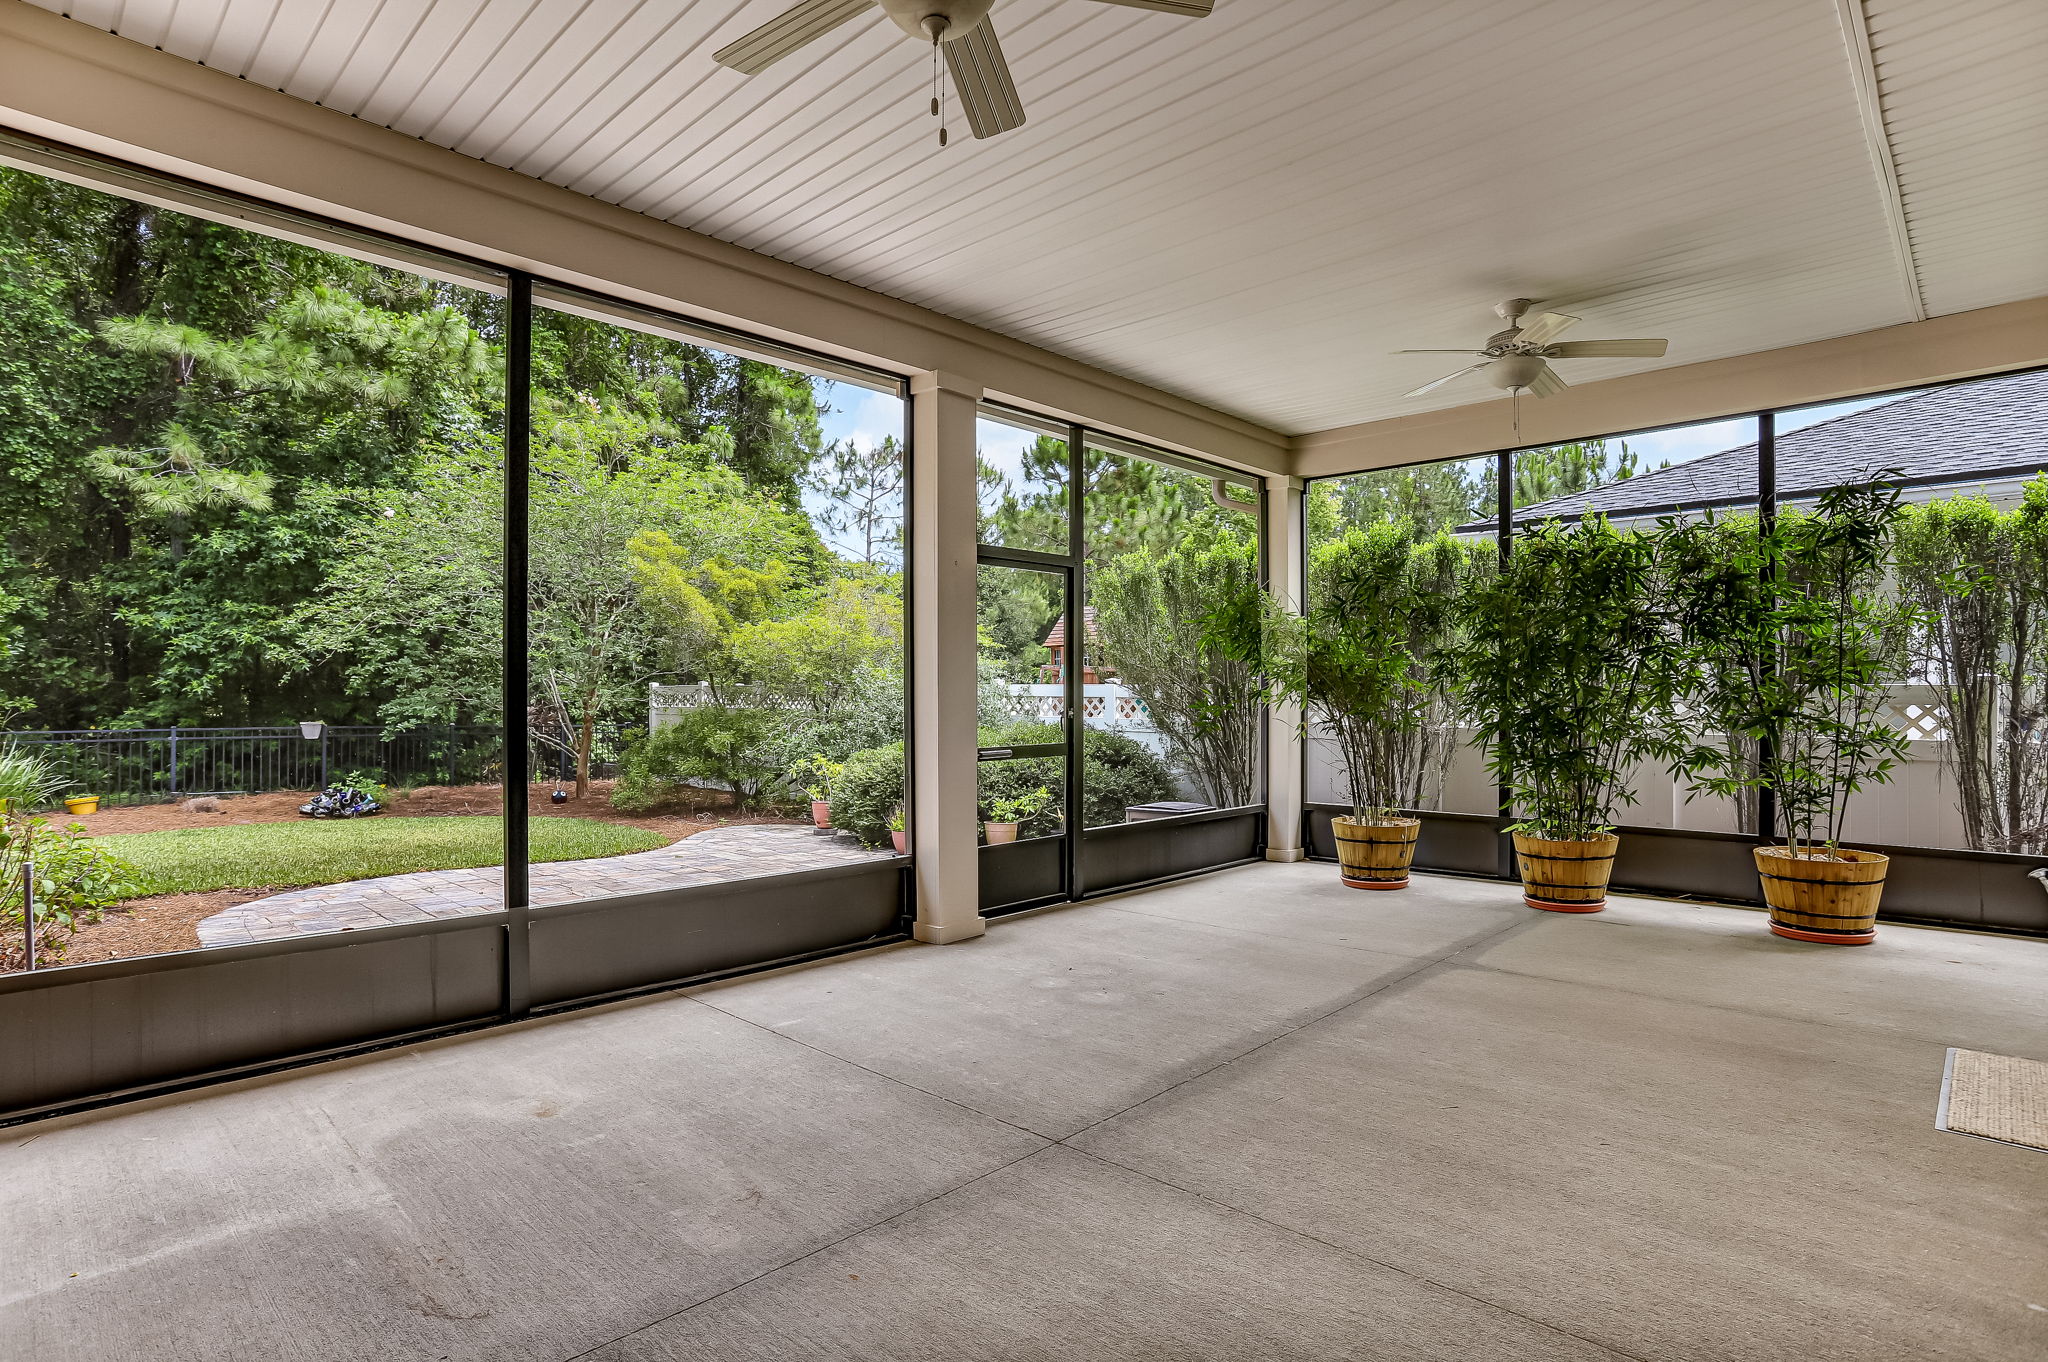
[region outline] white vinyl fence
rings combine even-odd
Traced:
[[[1891,717],[1911,738],[1908,755],[1892,773],[1888,784],[1872,786],[1852,798],[1844,832],[1844,842],[1955,848],[1965,847],[1938,703],[1929,686],[1895,687],[1890,704]],[[1622,812],[1619,822],[1634,826],[1722,832],[1741,832],[1732,801],[1706,795],[1688,795],[1685,785],[1651,762],[1637,767],[1632,781],[1639,801]],[[1439,808],[1451,812],[1493,814],[1496,810],[1496,791],[1482,752],[1468,744],[1457,749]],[[1341,764],[1331,737],[1312,732],[1307,748],[1307,795],[1312,803],[1347,803]]]

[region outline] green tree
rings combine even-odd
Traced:
[[[822,446],[814,380],[805,375],[602,320],[551,309],[538,309],[533,326],[533,372],[536,391],[556,402],[588,398],[674,429],[682,439],[735,470],[749,486],[768,492],[790,508],[797,507],[802,481]]]
[[[1512,462],[1513,472],[1512,502],[1517,509],[1559,497],[1579,493],[1635,477],[1644,470],[1636,453],[1623,441],[1595,439],[1515,451]]]
[[[1940,697],[1945,734],[1944,751],[1954,776],[1965,839],[1972,849],[2035,854],[2048,847],[2048,650],[2048,478],[2036,478],[2027,484],[2019,507],[2001,510],[1981,495],[1957,496],[1904,508],[1897,529],[1898,577],[1902,593],[1925,622],[1910,638],[1914,670],[1926,678]]]
[[[364,508],[327,492],[372,489],[401,479],[417,447],[461,442],[486,423],[475,389],[483,342],[449,304],[463,292],[285,242],[18,172],[0,170],[0,508],[11,528],[0,561],[9,590],[0,632],[22,644],[0,658],[0,687],[33,700],[32,721],[55,726],[133,722],[271,722],[315,712],[341,721],[339,675],[297,671],[271,647],[285,617],[317,589],[335,561],[339,527]],[[383,366],[406,388],[402,395],[369,371]]]
[[[902,448],[892,436],[866,447],[847,440],[831,442],[809,472],[805,485],[828,500],[816,516],[827,535],[845,537],[844,552],[865,564],[901,564],[903,513],[902,497],[906,471]]]
[[[663,442],[667,432],[614,408],[543,413],[537,420],[529,517],[529,637],[536,733],[574,758],[579,796],[587,792],[592,744],[600,720],[631,712],[667,645],[635,570],[638,549],[657,538],[674,557],[701,564],[752,560],[779,574],[813,546],[808,524],[767,494],[752,491],[728,468]],[[384,494],[379,513],[354,527],[349,555],[323,599],[300,617],[300,637],[312,655],[349,659],[352,683],[384,697],[379,716],[394,727],[439,720],[458,710],[488,711],[497,682],[503,569],[496,495],[499,472],[492,462],[447,460],[432,466],[417,488]]]
[[[1220,604],[1236,603],[1256,614],[1261,596],[1257,578],[1256,532],[1238,529],[1219,510],[1170,548],[1137,550],[1110,561],[1092,576],[1101,655],[1149,710],[1153,723],[1167,740],[1171,761],[1187,774],[1204,799],[1223,808],[1248,804],[1255,796],[1261,685],[1253,667],[1215,645],[1208,623]]]
[[[1493,517],[1495,476],[1491,459],[1478,463],[1459,460],[1372,472],[1316,485],[1316,492],[1334,514],[1334,523],[1326,523],[1322,534],[1311,537],[1313,543],[1346,527],[1364,528],[1390,522],[1406,522],[1421,536]]]

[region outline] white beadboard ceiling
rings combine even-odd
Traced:
[[[788,0],[36,0],[43,8],[454,150],[1010,334],[1294,434],[1484,399],[1492,391],[1470,379],[1415,400],[1400,393],[1454,367],[1457,356],[1390,356],[1399,347],[1474,345],[1497,327],[1491,303],[1518,294],[1586,318],[1572,338],[1670,336],[1666,360],[1580,360],[1560,367],[1577,382],[1772,348],[2048,293],[2048,2],[2029,0],[1224,0],[1202,21],[1082,0],[997,0],[993,13],[1031,121],[1001,138],[938,147],[926,109],[930,54],[874,12],[751,80],[713,64],[710,52],[778,12]]]

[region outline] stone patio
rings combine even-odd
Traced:
[[[611,857],[533,865],[530,872],[531,902],[536,906],[634,894],[778,874],[889,857],[890,852],[865,849],[848,835],[805,826],[745,825],[708,829],[660,850]],[[404,874],[289,891],[232,907],[196,924],[201,946],[212,947],[383,926],[492,911],[502,904],[502,874],[498,866]]]

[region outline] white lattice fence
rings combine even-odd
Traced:
[[[775,693],[758,686],[725,687],[716,692],[707,684],[685,685],[649,683],[649,730],[661,728],[669,717],[683,711],[718,705],[740,708],[763,709],[790,712],[805,710],[809,707],[801,700]]]
[[[1940,704],[1933,687],[1914,686],[1895,688],[1885,705],[1884,714],[1887,719],[1914,739],[1940,740],[1948,737],[1946,707]]]

